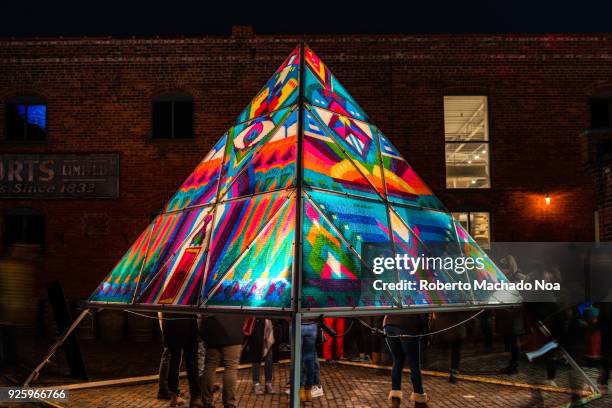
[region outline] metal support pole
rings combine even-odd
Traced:
[[[575,369],[584,378],[594,394],[599,392],[599,388],[596,384],[584,371],[577,363],[567,351],[559,344],[558,348],[561,353],[573,369]],[[552,338],[552,334],[544,324],[544,323],[538,320],[537,323],[540,330],[546,337]]]
[[[31,373],[21,386],[24,387],[28,387],[30,383],[38,378],[41,369],[49,362],[51,358],[55,353],[63,344],[68,337],[76,328],[83,319],[90,313],[90,309],[84,309],[79,315],[65,331],[58,339],[56,342],[48,352],[45,357],[42,361]]]
[[[292,318],[291,329],[292,342],[291,357],[291,372],[290,407],[293,408],[300,408],[300,399],[299,392],[300,388],[301,370],[302,366],[301,362],[302,358],[302,347],[301,324],[302,317],[300,313],[295,313]]]

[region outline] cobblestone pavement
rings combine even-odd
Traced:
[[[552,392],[542,392],[510,386],[468,381],[459,381],[456,385],[451,384],[444,378],[424,376],[426,390],[431,397],[433,407],[454,407],[459,408],[482,407],[553,407],[560,406],[570,401],[568,394]],[[324,397],[315,399],[312,404],[305,405],[315,407],[388,407],[389,403],[386,398],[390,385],[390,374],[389,370],[340,365],[330,366],[322,365],[321,369]],[[101,388],[76,391],[71,392],[69,407],[167,407],[168,402],[155,400],[156,384],[150,383],[139,385]],[[258,408],[263,407],[284,407],[288,405],[288,396],[278,392],[272,395],[256,396],[251,393],[250,369],[240,370],[237,393],[238,397],[238,407]],[[286,383],[288,374],[287,365],[276,365],[274,386],[277,391]],[[409,378],[406,374],[404,388],[405,397],[410,394]],[[591,407],[611,406],[601,399],[597,404],[592,402]],[[217,407],[222,406],[219,394],[215,401]],[[182,390],[187,390],[186,381],[182,380]],[[402,406],[412,406],[406,398]]]

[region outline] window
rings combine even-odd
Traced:
[[[47,134],[47,111],[45,102],[39,98],[29,97],[18,97],[8,101],[6,105],[6,141],[45,141]]]
[[[612,128],[612,97],[597,97],[590,100],[591,129],[608,129]]]
[[[468,231],[480,247],[484,249],[489,249],[491,240],[490,233],[490,214],[487,212],[453,212],[452,215],[455,220],[459,222],[466,231]]]
[[[444,96],[444,105],[445,145],[446,175],[446,188],[490,188],[489,160],[488,108],[486,96]]]
[[[157,139],[184,139],[193,138],[193,101],[191,97],[182,94],[168,93],[159,96],[153,100],[152,109],[152,138]]]
[[[45,237],[45,218],[43,214],[35,210],[29,209],[15,209],[5,213],[4,226],[4,245],[8,247],[14,244],[19,243],[37,244],[44,245]]]

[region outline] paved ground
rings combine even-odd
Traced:
[[[480,407],[553,407],[560,406],[570,401],[568,394],[549,392],[542,392],[516,387],[467,381],[460,381],[453,386],[444,378],[425,376],[426,391],[431,395],[432,407],[455,407],[459,408]],[[390,383],[388,370],[346,366],[329,367],[324,365],[322,369],[322,382],[325,393],[323,398],[315,399],[312,404],[305,405],[314,407],[388,407],[387,395]],[[155,400],[156,384],[140,385],[73,391],[68,407],[90,407],[94,408],[113,407],[167,407],[168,403]],[[255,396],[251,392],[250,370],[241,370],[238,385],[238,406],[251,408],[288,406],[288,397],[280,392],[273,395]],[[276,366],[274,385],[277,390],[287,379],[287,365]],[[411,391],[409,383],[404,385],[404,392],[407,396]],[[216,406],[221,407],[220,395],[216,395]],[[186,381],[182,381],[183,390],[187,390]],[[411,406],[407,399],[402,406]],[[606,404],[593,406],[610,406]]]

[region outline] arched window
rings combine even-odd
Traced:
[[[42,141],[46,140],[47,134],[47,107],[45,101],[39,98],[28,96],[21,96],[10,99],[6,104],[6,141]]]
[[[591,129],[612,129],[612,90],[604,90],[606,91],[601,91],[594,94],[590,101]]]
[[[45,217],[42,212],[28,208],[17,208],[6,211],[4,218],[4,236],[3,243],[7,247],[17,243],[38,244],[44,247],[45,239]]]
[[[188,95],[177,93],[165,93],[153,99],[152,106],[152,139],[184,139],[193,138],[193,99]]]

